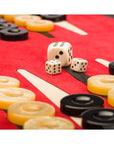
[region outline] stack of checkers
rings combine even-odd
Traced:
[[[1,15],[2,19],[0,19],[0,29],[1,39],[9,41],[15,41],[24,40],[28,39],[28,32],[27,30],[38,32],[46,32],[50,31],[54,29],[54,24],[52,20],[41,19],[43,18],[41,16],[27,15]],[[19,29],[18,26],[22,26],[26,28],[28,30],[23,29]],[[7,21],[12,22],[15,24],[7,23]]]
[[[29,90],[27,90],[20,88],[19,87],[20,84],[18,80],[10,77],[5,77],[1,76],[0,79],[0,108],[6,110],[8,110],[8,117],[9,121],[17,125],[21,126],[25,129],[75,129],[75,128],[74,124],[70,121],[66,119],[58,117],[55,116],[55,108],[49,104],[42,102],[35,101],[35,94]],[[103,108],[104,106],[104,100],[100,97],[96,95],[92,94],[86,94],[82,93],[84,94],[75,94],[64,97],[60,102],[60,111],[66,115],[76,117],[81,117],[82,121],[81,126],[85,129],[113,129],[114,127],[114,111],[113,109],[109,109]],[[110,88],[109,92],[110,102],[114,93],[114,89],[111,89],[107,84],[107,89]],[[89,80],[92,84],[92,79],[95,77],[91,77]],[[99,90],[98,89],[97,86],[95,84],[95,89]],[[101,78],[103,76],[97,76],[99,77],[95,79]],[[112,76],[108,75],[107,78],[111,77]]]
[[[31,31],[41,32],[45,32],[50,31],[54,29],[54,25],[53,21],[44,19],[43,20],[41,16],[27,15],[4,15],[4,19],[8,21],[12,22],[17,25],[20,26],[27,27],[25,28]]]
[[[14,24],[8,23],[7,22],[5,19],[0,19],[0,30],[1,38],[2,40],[11,41],[17,41],[24,40],[28,39],[28,31],[23,29],[19,29],[18,27],[19,26]]]
[[[56,117],[55,114],[55,108],[49,104],[47,103],[35,101],[35,97],[36,97],[35,93],[27,89],[21,88],[20,87],[20,81],[15,78],[10,77],[6,76],[0,76],[0,109],[7,111],[8,117],[8,119],[10,122],[19,126],[21,126],[25,129],[73,129],[75,128],[74,124],[70,121],[66,119],[60,117]]]
[[[43,34],[45,33],[46,35],[46,32],[54,30],[54,22],[57,22],[66,20],[66,15],[31,15],[27,14],[29,15],[0,15],[0,17],[2,17],[1,21],[7,22],[6,21],[6,20],[15,24],[2,24],[1,27],[1,38],[4,40],[11,41],[15,41],[24,40],[28,38],[28,32],[27,30],[38,32],[42,33]],[[28,30],[18,29],[18,26],[22,26],[26,28]],[[11,29],[13,28],[17,30],[12,30],[10,31],[5,29]],[[4,18],[5,20],[2,19]],[[3,30],[4,28],[4,32]]]

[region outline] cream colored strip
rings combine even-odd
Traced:
[[[76,33],[82,35],[88,35],[88,33],[73,25],[66,21],[61,21],[59,22],[55,22],[55,24],[61,27]]]
[[[69,95],[69,94],[56,87],[49,83],[36,76],[29,72],[23,69],[18,69],[17,71],[24,77],[39,90],[46,96],[56,105],[59,107],[60,107],[60,100],[64,97],[68,95]],[[80,127],[81,125],[81,118],[71,117],[71,119],[75,121]]]
[[[106,60],[98,58],[94,60],[107,67],[108,67],[110,62]]]

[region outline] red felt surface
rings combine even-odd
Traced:
[[[62,70],[62,73],[54,76],[50,75],[45,72],[45,62],[47,59],[47,48],[50,43],[57,41],[65,41],[70,42],[73,48],[73,57],[80,57],[88,60],[88,66],[86,74],[91,76],[101,74],[109,74],[108,69],[104,66],[95,62],[95,58],[102,58],[110,61],[114,60],[114,39],[113,41],[114,33],[114,19],[108,17],[97,15],[67,15],[67,21],[78,27],[82,29],[88,33],[88,35],[84,36],[75,33],[55,25],[55,30],[48,32],[56,37],[54,38],[49,38],[39,33],[35,32],[29,32],[29,39],[24,41],[12,42],[5,41],[0,39],[0,75],[9,76],[15,77],[15,78],[19,79],[21,83],[21,87],[29,89],[33,91],[36,95],[36,100],[46,102],[52,104],[56,109],[56,116],[66,117],[64,118],[70,119],[69,117],[60,112],[59,108],[54,104],[44,95],[15,70],[22,68],[27,70],[31,72],[41,78],[70,94],[79,93],[88,93],[86,85],[79,81],[74,78],[69,74],[66,71]],[[7,118],[7,114],[0,109],[0,129],[16,129],[17,127],[13,124],[9,122]],[[104,98],[105,102],[105,107],[110,107],[106,101]],[[76,129],[81,129],[76,123],[75,125]]]

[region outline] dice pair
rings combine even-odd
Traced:
[[[56,74],[61,73],[61,68],[66,66],[70,65],[72,58],[72,47],[70,43],[66,42],[53,42],[55,43],[51,43],[48,48],[47,55],[48,61],[46,63],[46,72],[50,74]],[[55,68],[56,66],[56,70]]]
[[[69,66],[71,64],[70,68],[74,71],[81,72],[85,72],[87,67],[87,62],[88,64],[87,60],[86,60],[79,58],[73,58],[72,60],[72,47],[70,43],[66,42],[53,42],[55,43],[51,43],[48,48],[47,55],[48,61],[46,63],[46,72],[50,74],[56,74],[61,73],[61,68],[67,66]]]

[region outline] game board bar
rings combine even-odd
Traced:
[[[46,96],[56,105],[59,107],[60,107],[60,100],[64,97],[68,95],[69,95],[69,94],[60,89],[45,81],[31,73],[23,69],[18,69],[17,71],[24,77],[39,90]],[[81,118],[69,117],[76,122],[80,127],[81,125]]]
[[[94,60],[101,64],[107,67],[109,67],[109,63],[111,63],[109,61],[102,59],[98,58]]]
[[[82,35],[88,35],[88,33],[73,25],[66,21],[61,21],[59,22],[55,22],[55,24],[61,27],[76,33]]]

